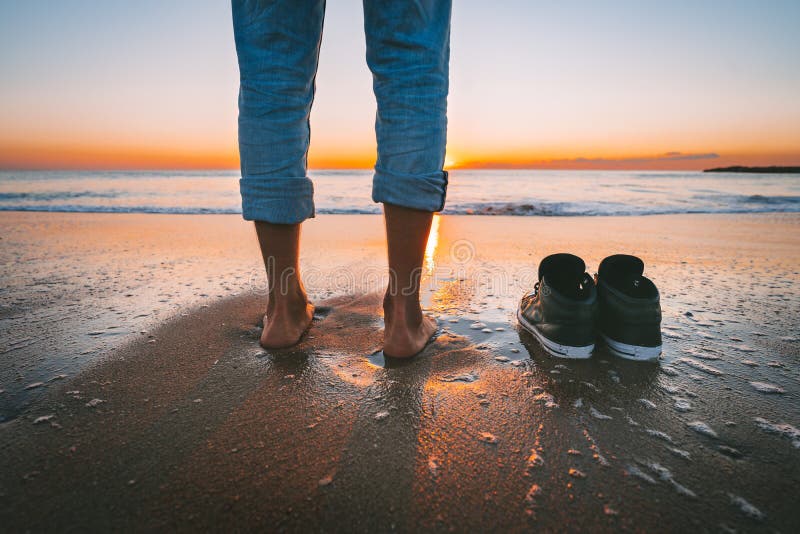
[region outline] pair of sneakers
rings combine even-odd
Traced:
[[[638,257],[627,255],[614,255],[603,259],[594,280],[586,271],[585,262],[574,254],[561,253],[548,256],[539,265],[538,280],[533,290],[522,297],[517,314],[520,325],[537,339],[549,354],[564,358],[590,358],[597,338],[604,340],[610,352],[619,357],[641,361],[653,361],[658,359],[662,351],[660,298],[658,290],[651,280],[643,276],[644,264]]]

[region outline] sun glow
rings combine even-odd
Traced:
[[[434,213],[431,228],[425,251],[424,261],[428,275],[432,274],[435,268],[435,255],[438,247],[439,239],[439,233],[440,215]]]

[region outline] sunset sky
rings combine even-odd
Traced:
[[[800,164],[800,0],[576,1],[507,1],[454,0],[449,115],[448,165],[453,168],[477,167],[695,169],[734,164]],[[237,168],[236,124],[238,75],[228,0],[60,0],[42,1],[0,0],[0,168]],[[374,123],[375,106],[365,52],[360,0],[329,0],[312,122],[312,168],[371,168],[375,158]]]

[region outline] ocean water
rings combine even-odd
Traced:
[[[800,175],[778,174],[742,174],[687,172],[623,171],[477,170],[456,170],[451,172],[445,213],[487,215],[535,215],[558,216],[629,215],[685,213],[725,213],[800,212]],[[92,212],[189,213],[241,213],[237,171],[162,171],[132,172],[42,171],[2,171],[0,175],[0,210]],[[314,182],[317,213],[380,213],[380,206],[371,201],[371,170],[318,170],[309,172]]]

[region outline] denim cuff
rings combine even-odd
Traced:
[[[433,173],[418,175],[414,175],[395,173],[376,168],[373,183],[372,198],[374,202],[387,203],[424,211],[435,212],[441,211],[444,207],[448,182],[448,171],[437,171]]]
[[[244,220],[263,221],[275,224],[296,224],[314,216],[313,187],[311,180],[306,177],[298,178],[279,178],[271,177],[267,178],[243,177],[239,182],[242,201],[242,211]]]

